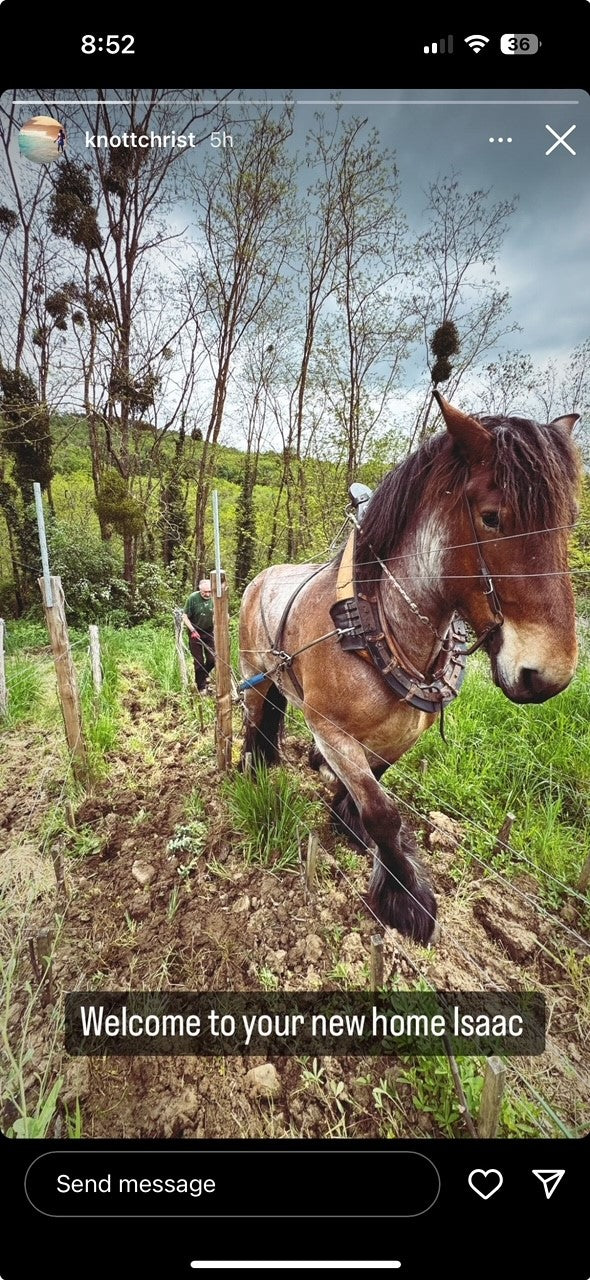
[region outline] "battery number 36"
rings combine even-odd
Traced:
[[[513,34],[510,33],[502,35],[500,45],[502,53],[507,54],[533,54],[537,52],[539,48],[539,38],[534,34]]]

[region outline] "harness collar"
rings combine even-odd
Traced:
[[[476,532],[471,507],[465,494],[485,595],[493,615],[493,619],[470,647],[466,647],[466,624],[455,612],[446,631],[442,636],[427,616],[422,613],[393,576],[387,565],[376,556],[377,560],[418,619],[423,622],[441,644],[431,664],[435,669],[429,674],[421,673],[406,655],[390,628],[383,609],[377,582],[373,596],[356,590],[356,535],[360,526],[355,512],[351,514],[353,525],[341,556],[336,589],[337,598],[330,611],[336,630],[310,643],[316,644],[336,633],[344,651],[354,652],[375,666],[398,698],[414,708],[432,714],[441,714],[441,733],[443,709],[459,694],[465,675],[466,658],[482,646],[504,621],[500,602]],[[303,699],[303,689],[292,667],[293,660],[302,649],[291,655],[282,650],[284,630],[292,604],[303,587],[328,565],[320,566],[298,584],[285,605],[273,643],[261,604],[262,619],[271,647],[269,651],[279,660],[272,672],[272,676],[288,668],[290,677],[299,696]],[[361,502],[352,497],[354,505],[360,509]]]
[[[344,651],[353,651],[376,667],[394,693],[409,705],[424,712],[438,714],[457,696],[463,682],[465,671],[466,630],[462,620],[455,614],[444,636],[440,636],[441,647],[435,659],[436,668],[429,676],[421,673],[405,654],[389,627],[380,604],[378,588],[372,595],[356,590],[356,537],[358,525],[355,520],[342,556],[337,581],[337,599],[330,612],[335,625],[345,632],[339,640]]]
[[[356,537],[359,524],[356,515],[352,514],[353,526],[342,555],[337,582],[337,600],[330,610],[333,621],[344,633],[339,639],[344,650],[355,651],[362,657],[375,665],[388,684],[399,697],[417,709],[432,713],[441,712],[459,693],[465,675],[466,657],[481,647],[504,622],[500,602],[476,532],[470,503],[465,495],[484,592],[493,615],[492,620],[471,646],[467,649],[465,622],[455,613],[445,634],[441,636],[427,616],[420,613],[418,608],[393,576],[385,563],[376,558],[410,608],[440,641],[440,647],[433,661],[434,670],[429,674],[421,673],[404,652],[398,640],[392,633],[383,610],[377,583],[371,596],[356,589]]]

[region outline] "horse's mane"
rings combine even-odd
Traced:
[[[543,425],[523,418],[477,416],[477,420],[492,433],[495,448],[494,479],[510,512],[516,532],[521,532],[570,524],[575,516],[575,499],[580,473],[579,454],[568,434],[559,426]],[[374,557],[385,560],[395,551],[417,514],[428,503],[434,510],[441,492],[450,494],[459,502],[469,473],[469,463],[457,448],[447,431],[430,439],[383,479],[368,504],[358,537],[357,564],[366,564],[367,576],[379,577],[381,570]]]

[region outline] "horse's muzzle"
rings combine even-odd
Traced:
[[[509,684],[498,672],[496,663],[492,662],[493,677],[496,684],[512,702],[519,704],[540,704],[559,694],[568,687],[571,677],[567,679],[556,682],[543,676],[538,670],[524,667],[520,669],[518,680],[513,684]]]

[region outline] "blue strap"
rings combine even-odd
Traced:
[[[267,679],[267,673],[261,673],[242,681],[237,687],[239,693],[249,688],[255,687],[257,685]]]

